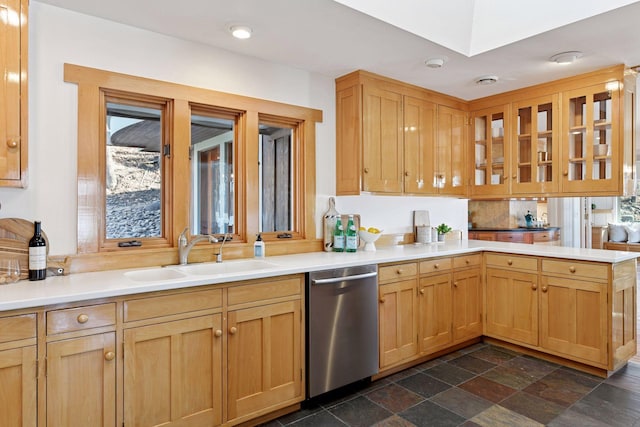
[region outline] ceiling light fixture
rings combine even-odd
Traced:
[[[435,58],[430,58],[425,61],[425,65],[430,68],[434,68],[435,69],[440,68],[444,65],[445,61],[445,59],[440,57],[433,57]]]
[[[568,64],[572,63],[577,59],[582,57],[583,53],[579,51],[568,51],[553,55],[549,59],[550,62],[554,62],[560,64]]]
[[[486,75],[484,76],[478,77],[475,81],[476,85],[489,85],[494,84],[498,81],[498,77],[494,75]]]
[[[230,31],[233,36],[234,37],[240,39],[246,39],[250,38],[252,34],[252,30],[250,27],[242,25],[235,25],[230,27]]]

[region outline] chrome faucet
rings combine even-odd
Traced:
[[[224,244],[228,239],[228,238],[229,232],[225,233],[223,237],[222,236],[222,241],[218,253],[215,253],[216,257],[216,262],[218,263],[222,263],[223,259],[222,258],[222,251]],[[215,241],[216,242],[220,241],[214,237]]]
[[[190,251],[195,244],[206,239],[211,243],[214,243],[218,241],[214,236],[210,235],[199,235],[194,237],[189,242],[187,236],[188,228],[187,226],[180,235],[178,239],[179,261],[180,265],[188,265],[188,256]]]

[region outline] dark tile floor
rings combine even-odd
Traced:
[[[497,347],[481,344],[470,347],[351,390],[313,402],[300,411],[285,416],[264,425],[269,427],[292,426],[389,426],[397,427],[424,426],[553,426],[564,427],[575,426],[594,427],[601,426],[640,427],[640,364],[631,362],[607,380]]]

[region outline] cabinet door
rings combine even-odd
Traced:
[[[337,130],[336,141],[336,195],[360,195],[360,190],[362,170],[361,161],[361,96],[360,85],[354,85],[336,92],[336,126]]]
[[[299,300],[296,300],[228,312],[228,348],[227,363],[228,393],[228,420],[233,420],[271,408],[280,404],[292,404],[303,399],[302,376],[301,306]]]
[[[216,425],[222,422],[222,323],[220,314],[210,315],[124,330],[124,411],[125,425],[136,426],[185,426]]]
[[[436,120],[436,107],[434,103],[406,96],[404,101],[404,193],[423,194],[436,194],[439,190],[435,187],[434,174],[435,159],[434,155]]]
[[[431,353],[447,346],[452,342],[452,292],[451,275],[449,273],[420,278],[419,293],[419,317],[420,339],[420,353]]]
[[[540,332],[541,346],[576,360],[592,363],[596,363],[606,368],[607,358],[607,344],[609,333],[607,329],[607,284],[548,276],[543,276],[540,300]]]
[[[512,170],[512,186],[511,190],[513,194],[527,194],[536,195],[554,193],[559,190],[560,173],[558,172],[559,166],[559,148],[558,133],[559,125],[558,94],[519,102],[513,104],[513,117],[515,121],[513,142],[511,146]]]
[[[395,364],[406,359],[410,359],[418,354],[418,324],[417,279],[412,279],[379,286],[379,316],[380,360],[381,369]]]
[[[401,193],[403,188],[403,98],[401,94],[377,88],[372,85],[365,85],[363,91],[363,187],[363,191]]]
[[[47,343],[46,426],[51,427],[114,426],[116,417],[116,385],[115,332],[100,334]]]
[[[600,192],[616,192],[620,186],[621,146],[619,134],[619,89],[608,88],[608,84],[603,83],[585,88],[563,93],[563,110],[562,191],[587,193]]]
[[[486,323],[485,327],[486,335],[538,346],[538,274],[489,268],[486,271]]]
[[[471,191],[473,195],[488,195],[493,196],[510,194],[509,178],[510,180],[509,136],[510,126],[508,105],[503,105],[472,113],[472,124],[474,128],[474,144],[472,155],[474,159]]]
[[[444,106],[438,106],[437,133],[436,151],[435,155],[436,161],[435,175],[433,182],[440,194],[462,196],[466,195],[467,181],[467,145],[468,113]]]
[[[26,164],[27,140],[26,117],[27,113],[26,102],[27,96],[26,92],[27,88],[25,79],[27,59],[27,31],[26,22],[28,1],[15,0],[0,0],[0,73],[1,77],[0,88],[0,150],[0,185],[11,186],[24,186],[23,180],[25,174]]]
[[[26,347],[0,351],[0,396],[0,425],[4,427],[35,427],[37,410],[36,395],[36,346]]]
[[[453,273],[453,337],[454,341],[459,341],[474,338],[482,335],[482,306],[483,308],[481,272],[479,268],[458,271]]]

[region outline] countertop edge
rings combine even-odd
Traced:
[[[552,258],[573,259],[579,261],[603,262],[612,264],[638,258],[640,253],[619,251],[510,243],[467,240],[440,243],[406,245],[381,248],[374,252],[339,253],[325,252],[318,252],[267,257],[269,263],[276,265],[272,268],[228,274],[218,274],[207,276],[188,276],[177,279],[142,282],[132,280],[123,274],[129,271],[146,270],[142,268],[73,274],[68,276],[49,277],[43,281],[33,282],[26,281],[0,286],[0,311],[35,308],[49,305],[84,301],[103,298],[116,297],[151,292],[234,282],[367,264],[380,264],[487,251]]]

